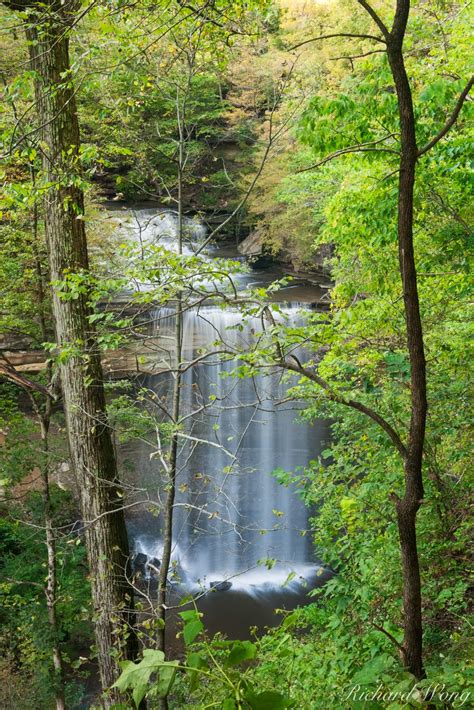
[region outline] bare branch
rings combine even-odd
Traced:
[[[394,136],[394,134],[390,134],[378,140],[346,147],[338,150],[328,155],[320,161],[308,167],[295,171],[298,173],[309,171],[315,169],[340,156],[352,153],[369,152],[392,153],[390,154],[400,155],[398,150],[387,148],[377,148],[373,147]]]
[[[203,444],[217,448],[222,451],[231,458],[235,461],[236,460],[236,456],[230,452],[221,444],[216,443],[209,440],[195,437],[187,434],[183,432],[177,432],[177,436],[184,439],[198,443]]]
[[[302,375],[318,384],[322,389],[326,391],[329,400],[336,402],[357,410],[363,413],[377,423],[388,435],[404,460],[407,454],[407,450],[400,437],[393,427],[380,415],[372,409],[361,403],[352,399],[348,400],[344,399],[341,395],[334,391],[330,384],[315,372],[303,366],[294,354],[290,355],[293,362],[290,362],[283,352],[282,348],[277,337],[274,341],[277,356],[278,364],[285,369]],[[264,309],[267,320],[275,327],[275,320],[271,311],[268,306]]]
[[[340,38],[342,37],[347,38],[366,39],[386,44],[385,43],[385,39],[381,38],[374,35],[366,34],[344,33],[334,33],[332,34],[323,35],[305,40],[289,48],[288,47],[288,51],[293,51],[301,47],[310,43],[322,40],[334,38]]]
[[[13,366],[9,364],[5,356],[2,353],[2,357],[6,362],[4,363],[0,362],[0,375],[14,382],[26,390],[34,390],[39,392],[49,398],[54,398],[51,392],[45,387],[27,378],[16,370]]]
[[[474,83],[474,76],[472,76],[459,97],[453,112],[443,127],[436,136],[435,136],[422,148],[418,152],[418,157],[419,157],[426,153],[444,137],[455,123],[466,99]]]
[[[403,655],[404,653],[404,648],[391,633],[387,631],[384,627],[373,622],[371,622],[371,624],[374,628],[382,633],[390,639],[390,640],[397,648]]]
[[[331,62],[339,60],[346,59],[351,61],[355,59],[362,58],[372,55],[376,53],[384,53],[385,55],[386,50],[382,49],[376,49],[364,53],[353,55],[343,55],[329,58]]]
[[[296,357],[292,356],[293,363],[285,359],[279,364],[286,369],[300,374],[316,383],[327,392],[328,399],[356,410],[366,415],[379,425],[387,434],[399,452],[403,459],[406,457],[407,452],[406,448],[397,432],[383,417],[373,410],[362,403],[351,399],[348,400],[335,392],[329,383],[314,372],[301,365]]]
[[[388,29],[375,11],[369,4],[366,0],[358,0],[359,3],[366,11],[377,25],[382,33],[387,40],[391,34]]]

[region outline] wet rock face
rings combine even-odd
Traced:
[[[262,255],[264,251],[263,241],[263,237],[261,233],[255,230],[238,245],[238,249],[239,253],[245,256],[250,257],[258,257]]]
[[[159,559],[155,557],[151,557],[153,558],[148,559],[146,565],[147,568],[153,573],[157,574],[161,565],[161,563]]]
[[[213,590],[222,592],[230,590],[232,586],[232,582],[228,581],[212,581],[214,582],[210,582],[210,588]]]
[[[145,568],[148,558],[146,554],[139,552],[134,555],[132,564],[135,572],[139,571],[143,573],[145,570]]]
[[[158,574],[161,563],[159,559],[155,557],[149,558],[145,553],[139,552],[134,555],[132,564],[135,573],[139,572],[143,575],[150,574]]]

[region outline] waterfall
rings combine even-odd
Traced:
[[[181,396],[181,417],[185,417],[180,438],[174,516],[171,582],[185,594],[203,589],[232,590],[224,595],[210,595],[229,598],[236,592],[244,591],[254,599],[282,592],[302,596],[302,590],[321,582],[328,577],[314,558],[309,522],[310,513],[295,490],[295,485],[282,486],[271,472],[278,468],[297,476],[310,460],[316,458],[328,437],[328,427],[322,420],[311,424],[298,420],[298,404],[283,403],[289,384],[282,381],[282,373],[267,371],[247,379],[232,376],[238,360],[212,355],[199,360],[183,374]],[[208,305],[183,314],[183,360],[193,361],[205,351],[212,352],[215,341],[222,341],[226,350],[237,353],[253,345],[262,321],[250,318],[243,321],[240,312]],[[133,213],[122,227],[136,241],[164,244],[173,249],[176,227],[176,216],[171,210],[140,210]],[[160,560],[162,520],[144,507],[129,514],[128,524],[133,548],[141,560]],[[158,457],[150,457],[150,448],[144,444],[132,452],[135,484],[146,498],[163,501],[163,477]],[[173,368],[174,313],[172,309],[161,307],[152,314],[153,334],[163,346],[163,358]],[[167,371],[148,377],[144,384],[161,402],[169,401],[173,376]],[[205,228],[194,219],[187,221],[188,248],[191,252],[205,235]],[[290,323],[301,323],[301,313],[297,303],[283,308]],[[239,290],[263,276],[254,270],[250,276],[237,281]],[[144,575],[150,579],[154,575],[143,562]],[[215,601],[212,613],[218,615]]]
[[[174,513],[174,559],[187,586],[203,585],[209,587],[211,582],[232,579],[233,587],[255,589],[260,586],[281,585],[287,580],[290,590],[300,581],[313,577],[317,569],[312,553],[311,535],[307,532],[309,512],[291,485],[286,487],[278,483],[272,473],[277,467],[292,472],[305,465],[319,453],[320,443],[327,433],[322,422],[311,424],[298,421],[298,409],[295,404],[276,404],[284,399],[288,386],[277,371],[244,379],[232,376],[237,361],[212,355],[187,370],[184,375],[181,397],[181,416],[186,416],[185,433],[188,438],[182,440],[178,460],[176,507]],[[250,319],[243,324],[241,313],[208,306],[184,314],[183,333],[183,357],[188,362],[206,347],[212,351],[212,343],[221,339],[229,350],[238,351],[251,346],[261,325],[260,319]],[[148,530],[140,530],[136,537],[136,550],[154,557],[160,557],[160,539]],[[161,309],[154,314],[153,320],[163,340],[171,338],[174,331],[174,319],[169,310]],[[158,474],[155,464],[142,460],[140,484],[156,491]],[[171,389],[171,375],[163,374],[148,379],[147,386],[160,396]],[[287,308],[287,316],[294,320],[299,318],[299,308]]]
[[[126,239],[130,239],[137,244],[148,245],[159,245],[171,250],[177,250],[176,236],[177,224],[177,211],[165,208],[160,209],[150,208],[133,210],[127,209],[122,215],[119,231]],[[198,218],[185,216],[183,221],[184,231],[184,254],[192,254],[197,246],[206,236],[207,229]]]

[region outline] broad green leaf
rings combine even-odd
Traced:
[[[146,649],[143,654],[143,658],[138,664],[128,661],[122,663],[122,673],[116,682],[113,687],[117,687],[120,691],[124,692],[130,688],[132,691],[132,696],[137,708],[147,691],[150,676],[160,668],[164,661],[164,653],[158,650]]]
[[[166,697],[169,693],[175,679],[178,661],[172,661],[162,665],[159,670],[159,675],[158,679],[157,684],[158,693],[160,697]]]
[[[184,640],[187,645],[191,644],[199,634],[203,631],[204,627],[203,623],[198,619],[197,619],[185,624],[183,632]]]
[[[187,666],[191,669],[197,669],[195,670],[188,670],[189,682],[189,686],[190,692],[193,692],[198,685],[200,674],[196,671],[209,668],[206,658],[202,653],[193,652],[187,655]]]
[[[231,666],[236,665],[244,661],[251,660],[256,657],[257,647],[251,641],[236,641],[232,647],[229,655],[226,660],[226,666]]]
[[[289,697],[273,691],[265,691],[259,694],[251,693],[246,696],[246,699],[253,710],[284,710],[288,708],[294,707],[294,702]]]

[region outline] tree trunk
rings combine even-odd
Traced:
[[[47,573],[45,593],[48,618],[52,639],[52,653],[55,676],[54,681],[54,687],[56,710],[65,710],[64,681],[64,673],[61,650],[59,644],[59,629],[56,611],[57,593],[56,562],[56,540],[53,525],[51,509],[49,479],[49,466],[48,433],[51,407],[50,400],[46,400],[46,413],[40,419],[42,447],[44,458],[41,465],[43,508],[47,554]]]
[[[173,531],[174,506],[176,491],[176,482],[178,458],[178,431],[174,430],[172,436],[169,457],[169,480],[164,515],[163,552],[158,585],[157,618],[162,622],[162,626],[158,630],[158,648],[166,654],[166,600],[173,539],[172,535]],[[176,362],[176,371],[173,386],[171,414],[171,421],[174,427],[178,427],[180,416],[182,376],[181,368],[182,354],[183,298],[180,290],[176,297],[175,327],[174,340],[174,354]],[[183,167],[184,160],[182,126],[178,107],[178,125],[180,136],[179,144],[178,171],[177,224],[178,255],[181,255],[183,250],[183,201],[182,197]],[[168,710],[168,696],[159,699],[159,710]]]
[[[127,628],[132,620],[133,597],[125,579],[124,571],[129,563],[128,544],[111,435],[107,424],[101,362],[94,330],[89,321],[90,311],[85,292],[73,298],[62,298],[54,282],[63,281],[68,273],[80,274],[88,271],[88,257],[84,222],[84,200],[79,178],[79,129],[74,90],[71,83],[68,36],[72,7],[51,1],[47,7],[26,6],[30,15],[25,21],[31,64],[35,72],[35,95],[43,158],[43,177],[50,187],[45,194],[45,227],[50,273],[53,286],[53,311],[58,349],[63,353],[60,363],[60,372],[71,458],[80,493],[91,582],[95,632],[101,681],[104,690],[110,687],[119,675],[118,659],[123,655],[131,657],[134,651],[134,637]],[[112,690],[103,704],[107,706],[118,694]]]
[[[423,498],[422,463],[427,409],[425,356],[417,284],[417,276],[413,244],[413,202],[417,154],[415,123],[411,90],[404,64],[402,47],[410,6],[409,0],[398,0],[393,28],[387,40],[387,54],[397,93],[399,112],[401,149],[398,200],[398,244],[400,273],[402,279],[407,339],[411,371],[411,417],[406,457],[404,461],[405,491],[402,499],[396,501],[397,518],[400,541],[403,573],[404,637],[402,645],[405,665],[409,671],[419,679],[424,677],[422,654],[422,612],[421,585],[416,534],[416,517]]]

